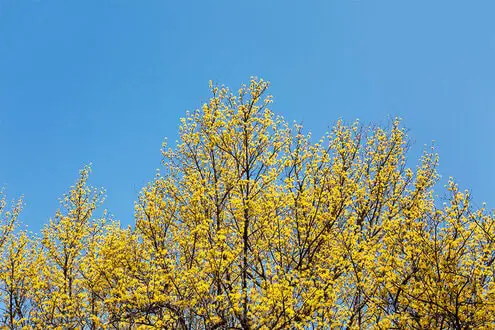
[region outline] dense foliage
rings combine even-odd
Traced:
[[[268,110],[271,99],[266,93],[268,83],[254,79],[235,94],[223,87],[211,86],[212,97],[201,109],[186,115],[181,122],[179,139],[175,148],[163,147],[163,169],[142,191],[135,205],[135,225],[127,229],[105,215],[96,218],[95,211],[103,202],[104,193],[87,185],[90,168],[83,169],[77,182],[61,200],[61,206],[39,236],[20,230],[16,220],[23,202],[8,206],[2,194],[0,201],[0,220],[2,324],[7,328],[70,329],[395,329],[495,329],[495,219],[493,213],[471,207],[469,192],[463,192],[451,181],[448,186],[448,197],[443,205],[434,199],[433,188],[437,180],[437,155],[428,149],[414,168],[408,168],[406,162],[407,138],[397,119],[386,128],[338,124],[315,144],[299,125],[290,125]]]

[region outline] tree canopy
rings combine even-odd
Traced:
[[[349,125],[340,121],[318,141],[305,133],[301,125],[290,124],[270,110],[271,99],[266,81],[254,78],[235,93],[222,86],[210,85],[211,97],[202,107],[181,119],[178,142],[174,146],[162,145],[163,167],[141,192],[135,204],[135,225],[125,228],[106,214],[97,217],[95,211],[104,202],[104,192],[88,185],[89,167],[84,168],[75,184],[61,200],[60,208],[38,236],[19,229],[17,218],[23,201],[9,207],[4,196],[0,195],[0,278],[2,323],[6,328],[71,329],[337,329],[493,329],[495,325],[495,218],[493,212],[471,205],[469,191],[463,191],[451,180],[446,188],[447,197],[442,205],[437,199],[433,189],[438,179],[436,152],[432,149],[426,150],[416,166],[410,168],[406,162],[408,139],[399,119],[393,120],[389,127],[364,126],[357,122]]]

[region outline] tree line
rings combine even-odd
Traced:
[[[7,329],[495,329],[495,219],[493,211],[472,206],[469,191],[461,191],[451,179],[447,186],[445,203],[439,203],[433,189],[438,180],[436,152],[432,149],[425,150],[416,167],[408,167],[406,155],[408,139],[399,119],[395,120],[387,127],[366,127],[357,122],[349,125],[340,121],[318,141],[305,132],[302,126],[288,123],[269,109],[272,100],[266,80],[254,79],[234,92],[223,86],[210,85],[211,97],[200,109],[189,113],[181,120],[178,143],[172,147],[162,145],[163,165],[159,173],[141,192],[135,204],[135,224],[126,228],[97,208],[102,208],[105,192],[88,185],[90,167],[84,167],[75,183],[63,197],[59,208],[38,236],[22,230],[17,219],[22,208],[22,200],[9,204],[4,194],[0,195],[0,262],[1,324]]]

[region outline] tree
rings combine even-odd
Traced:
[[[86,285],[93,283],[86,277],[83,261],[92,246],[92,238],[102,230],[103,223],[101,219],[93,219],[93,214],[96,209],[103,201],[103,191],[88,186],[87,184],[90,168],[86,166],[80,173],[80,177],[69,193],[64,195],[61,201],[62,210],[57,211],[55,216],[43,230],[39,246],[41,251],[38,256],[38,271],[32,300],[33,310],[33,321],[37,326],[69,329],[84,328],[95,328],[93,324],[95,316],[96,303],[92,288]]]
[[[143,191],[136,209],[136,231],[146,251],[154,251],[144,259],[152,269],[141,283],[148,289],[150,283],[160,283],[159,290],[137,314],[146,315],[149,326],[166,325],[177,328],[318,328],[324,325],[331,328],[418,327],[435,324],[454,328],[492,326],[490,295],[493,285],[493,261],[489,258],[482,264],[473,264],[480,252],[478,245],[491,246],[489,234],[494,215],[466,209],[469,214],[478,214],[480,226],[474,227],[475,220],[466,220],[455,229],[452,213],[436,209],[432,189],[437,180],[437,155],[426,151],[416,169],[406,168],[407,138],[399,120],[394,120],[389,130],[378,127],[366,129],[358,123],[348,126],[339,121],[332,131],[314,144],[298,124],[292,127],[267,109],[272,99],[264,94],[269,86],[265,81],[253,80],[235,95],[226,88],[212,87],[212,98],[203,107],[182,120],[180,139],[175,149],[163,149],[165,172]],[[465,248],[465,257],[454,261],[445,249],[458,246],[461,227],[465,232],[462,237],[469,238],[471,249]],[[442,287],[443,278],[431,272],[434,266],[449,261],[455,274]],[[451,295],[460,290],[478,295],[474,304],[471,297],[461,301]],[[443,291],[450,292],[439,307],[438,295]],[[462,275],[463,262],[470,264],[471,273]],[[449,256],[445,261],[432,259],[441,257],[440,252]],[[432,314],[433,306],[441,311]],[[437,234],[442,227],[442,238]],[[468,284],[479,287],[468,289]]]
[[[25,231],[15,232],[18,225],[18,217],[22,208],[22,199],[20,199],[7,210],[7,204],[4,193],[0,191],[0,255],[1,259],[0,270],[0,283],[2,314],[1,322],[10,328],[16,328],[21,327],[27,324],[28,316],[26,312],[30,281],[33,277],[31,271],[32,267],[32,250],[30,250],[29,239]]]

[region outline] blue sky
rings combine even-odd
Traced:
[[[58,199],[76,179],[79,169],[86,163],[93,162],[92,184],[107,188],[106,208],[125,224],[132,224],[133,203],[141,187],[152,178],[161,161],[160,146],[165,136],[174,141],[177,137],[179,119],[187,110],[199,107],[208,97],[209,79],[235,88],[255,75],[271,81],[275,103],[272,109],[289,120],[301,122],[316,135],[322,135],[339,117],[351,122],[357,118],[366,123],[386,124],[391,116],[401,116],[413,142],[410,157],[417,157],[425,145],[434,140],[440,156],[440,173],[444,178],[455,177],[462,187],[472,189],[476,203],[486,201],[489,207],[495,207],[494,143],[495,101],[495,1],[239,1],[91,0],[77,1],[55,0],[0,0],[0,184],[11,198],[24,194],[26,205],[22,219],[35,231],[54,214],[58,206]]]

